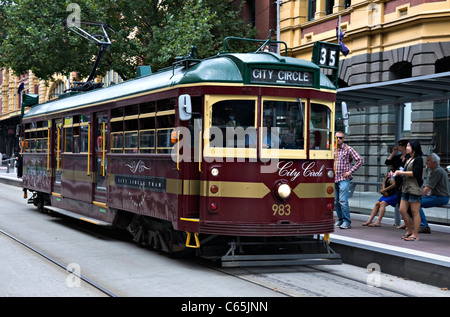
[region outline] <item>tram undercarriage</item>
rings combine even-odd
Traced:
[[[150,249],[157,250],[179,257],[197,256],[209,260],[221,262],[222,267],[268,266],[309,265],[337,265],[342,264],[341,256],[330,247],[328,235],[321,235],[290,237],[249,237],[216,235],[208,234],[201,235],[175,230],[171,222],[142,215],[125,212],[120,212],[114,225],[120,229],[128,231],[136,243]],[[33,195],[27,202],[33,204],[42,212],[53,211],[71,216],[72,213],[59,208],[52,207],[48,195],[33,191]]]
[[[251,237],[204,235],[198,236],[183,232],[174,230],[171,223],[167,221],[163,221],[140,215],[135,215],[126,229],[130,232],[135,242],[152,249],[159,250],[178,256],[186,257],[195,255],[208,260],[221,261],[222,267],[262,266],[287,265],[317,265],[321,264],[332,265],[342,264],[341,256],[335,253],[327,240],[320,235],[296,237]]]

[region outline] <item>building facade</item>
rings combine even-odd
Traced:
[[[77,75],[76,71],[67,76],[60,74],[55,74],[49,82],[40,80],[30,71],[20,76],[16,76],[11,70],[4,68],[0,68],[0,85],[1,89],[0,100],[0,153],[8,158],[12,157],[16,149],[20,147],[19,140],[16,135],[16,128],[21,122],[21,110],[22,98],[24,93],[35,94],[39,96],[39,103],[44,103],[56,99],[68,89],[72,86],[73,81],[77,80]],[[123,81],[115,71],[110,71],[102,77],[98,77],[96,81],[103,82],[104,87],[122,82]],[[18,90],[23,82],[23,87]]]
[[[381,181],[387,171],[384,162],[398,138],[414,138],[420,141],[425,154],[434,151],[441,157],[441,165],[450,165],[450,136],[449,123],[450,103],[449,84],[444,82],[450,78],[450,31],[450,0],[293,0],[283,2],[281,9],[281,40],[287,42],[290,56],[306,59],[311,59],[314,41],[337,42],[336,28],[340,20],[340,27],[345,35],[342,41],[350,51],[347,56],[340,55],[339,83],[338,98],[341,93],[345,101],[345,91],[352,87],[354,96],[360,95],[360,101],[356,104],[365,104],[350,109],[349,126],[346,132],[348,141],[364,156],[365,162],[364,166],[358,170],[356,180],[371,182]],[[398,85],[405,81],[417,80],[442,73],[441,83],[434,83],[433,89],[442,88],[442,94],[433,98],[422,98],[427,92],[426,82],[418,89],[417,98],[413,98],[407,102],[399,102],[408,92],[399,90],[392,92],[393,99],[384,103],[376,101],[372,107],[369,102],[380,91],[367,89],[382,83],[388,83],[385,87],[387,92],[390,83]]]

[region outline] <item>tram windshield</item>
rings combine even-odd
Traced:
[[[262,125],[262,147],[272,149],[291,149],[295,150],[304,149],[304,103],[300,101],[293,102],[289,101],[265,100],[264,99],[262,112],[263,116]]]
[[[260,103],[257,96],[243,96],[209,95],[207,99],[206,125],[208,137],[205,141],[205,155],[219,157],[241,157],[254,158],[259,157],[263,159],[276,157],[289,159],[296,158],[306,158],[309,153],[313,152],[312,157],[329,159],[332,155],[330,150],[333,144],[332,133],[332,102],[320,102],[308,99],[299,99],[288,97],[261,96]]]

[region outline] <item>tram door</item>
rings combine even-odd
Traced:
[[[63,136],[63,131],[62,118],[54,120],[53,149],[52,151],[53,155],[53,177],[52,192],[56,194],[61,194],[61,181],[62,167],[63,169],[62,162],[62,158]]]
[[[201,142],[203,125],[202,118],[202,97],[192,97],[192,116],[188,123],[189,134],[190,140],[190,153],[188,154],[183,152],[184,155],[190,155],[190,159],[182,159],[179,164],[181,173],[180,176],[183,181],[183,217],[190,218],[199,218],[200,212],[200,176],[202,168],[201,152],[202,140]]]
[[[95,128],[95,132],[94,158],[95,162],[94,164],[95,168],[94,187],[94,201],[102,202],[106,202],[106,191],[107,169],[108,131],[108,117],[106,112],[102,113],[98,113],[96,117]]]

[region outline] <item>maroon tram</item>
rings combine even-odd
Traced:
[[[171,68],[113,86],[70,96],[32,107],[23,117],[23,190],[33,192],[30,202],[42,209],[67,215],[99,225],[119,227],[130,231],[136,241],[169,252],[193,250],[206,255],[208,246],[226,245],[229,252],[222,257],[223,265],[247,265],[319,263],[341,264],[340,256],[330,250],[326,240],[329,233],[333,232],[334,187],[333,148],[335,87],[315,63],[266,52],[239,54],[223,53],[205,60],[186,59]],[[326,250],[317,254],[304,247],[299,251],[280,254],[286,245],[305,241],[304,237],[311,237]],[[255,245],[258,251],[248,251]]]

